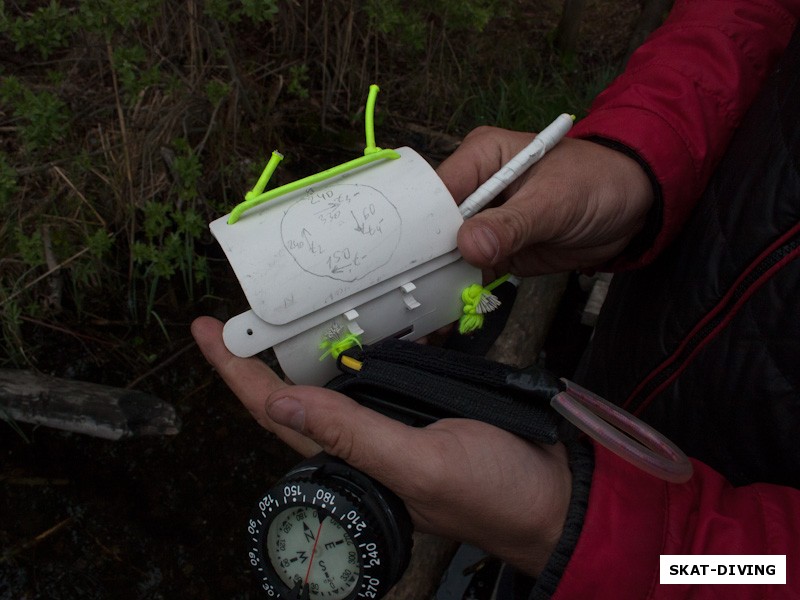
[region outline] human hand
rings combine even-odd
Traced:
[[[497,205],[480,212],[464,222],[458,233],[458,246],[465,259],[476,266],[502,274],[508,272],[524,276],[596,266],[617,256],[643,226],[653,200],[652,184],[644,171],[634,160],[620,152],[592,142],[567,138],[563,140],[507,189]],[[469,134],[458,149],[436,171],[459,203],[498,170],[531,141],[535,135],[490,127],[480,127]]]
[[[537,575],[544,567],[562,532],[571,493],[571,478],[564,446],[541,447],[527,442],[503,430],[478,421],[446,418],[423,428],[410,427],[364,407],[345,396],[323,388],[287,385],[260,360],[236,358],[226,349],[222,340],[222,323],[203,316],[192,323],[192,332],[203,354],[260,424],[307,457],[322,450],[343,460],[389,487],[404,501],[416,529],[475,545],[532,575]]]

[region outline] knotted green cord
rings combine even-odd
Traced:
[[[355,346],[362,347],[360,336],[356,334],[351,333],[342,338],[334,339],[326,339],[320,344],[319,348],[326,351],[322,355],[319,360],[322,361],[329,355],[335,360],[345,351]]]
[[[462,335],[470,333],[483,327],[484,321],[484,312],[491,312],[489,311],[479,311],[480,304],[484,298],[492,295],[491,292],[497,287],[509,279],[510,274],[506,274],[493,282],[484,287],[478,284],[473,284],[469,286],[462,291],[461,298],[464,304],[463,313],[459,320],[459,331]]]

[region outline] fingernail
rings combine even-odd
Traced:
[[[291,397],[281,397],[267,405],[267,415],[275,422],[299,432],[303,430],[305,415],[303,407],[299,401]]]
[[[499,244],[497,239],[492,231],[483,227],[478,227],[473,230],[472,235],[473,240],[477,248],[490,265],[494,261],[499,251]]]

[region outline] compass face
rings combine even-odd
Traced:
[[[340,523],[321,511],[309,506],[294,506],[281,511],[271,522],[266,535],[265,548],[271,564],[287,588],[292,589],[299,583],[308,587],[311,598],[330,600],[345,600],[357,586],[359,574],[358,552],[353,540]]]

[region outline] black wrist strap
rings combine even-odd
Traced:
[[[328,383],[326,387],[340,392],[373,409],[411,425],[422,426],[442,418],[471,418],[494,425],[531,441],[552,444],[558,440],[556,412],[547,404],[551,396],[559,390],[557,380],[546,379],[547,384],[535,393],[515,389],[507,384],[509,377],[519,376],[518,369],[461,352],[388,338],[378,344],[348,350],[338,360],[343,374]]]

